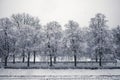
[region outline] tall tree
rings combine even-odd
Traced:
[[[33,50],[33,43],[32,39],[33,39],[34,28],[30,26],[27,26],[23,27],[20,29],[21,33],[20,32],[19,38],[17,42],[18,43],[18,47],[23,50],[24,50],[24,54],[21,56],[26,57],[27,57],[27,65],[29,68],[30,64],[30,59],[31,53]],[[23,57],[23,59],[24,59],[24,58]]]
[[[33,63],[37,62],[36,61],[36,55],[39,55],[42,53],[43,49],[43,38],[44,40],[43,36],[44,37],[43,33],[43,29],[40,28],[42,27],[36,27],[38,28],[34,28],[34,29],[31,41],[32,41],[32,45],[33,57]],[[39,54],[38,53],[39,51]]]
[[[38,29],[39,30],[41,26],[39,23],[40,22],[38,18],[36,17],[34,17],[28,14],[24,13],[20,14],[13,14],[12,16],[12,20],[14,24],[14,26],[16,26],[18,30],[18,34],[19,38],[21,38],[21,39],[19,39],[17,40],[22,40],[23,37],[24,39],[25,38],[24,35],[25,37],[23,29],[26,29],[23,27],[28,27],[29,26],[37,30]],[[26,54],[25,56],[25,52],[24,48],[25,50],[25,45],[22,45],[20,48],[21,51],[22,49],[21,53],[22,51],[23,61],[21,62],[25,62],[25,58]],[[36,40],[35,36],[37,35],[37,31],[33,30],[35,31],[31,34],[35,37],[32,39],[34,45],[35,43],[36,45],[36,41],[35,38]],[[34,63],[35,61],[36,52],[34,49],[33,51],[34,55],[33,53],[34,57]],[[26,42],[20,41],[24,43]],[[21,46],[21,43],[20,44]]]
[[[0,44],[0,50],[5,61],[3,62],[5,62],[5,66],[7,66],[8,57],[9,57],[11,51],[12,43],[12,35],[11,34],[12,30],[11,32],[12,22],[8,19],[10,18],[3,18],[1,19],[0,20],[0,34],[1,32],[0,36],[0,40],[1,44],[0,42],[1,46]]]
[[[100,13],[99,13],[93,18],[91,18],[90,27],[90,33],[88,34],[91,34],[90,41],[91,45],[91,49],[93,50],[95,54],[94,54],[96,57],[96,62],[99,57],[99,66],[102,66],[102,58],[103,58],[105,54],[107,54],[110,49],[110,41],[111,43],[110,39],[111,41],[110,36],[109,29],[107,25],[106,24],[107,21],[105,15],[104,15]]]
[[[115,58],[120,59],[120,26],[118,24],[118,26],[112,29],[112,32],[114,39],[113,41],[115,46]]]
[[[70,54],[68,55],[71,55],[71,52],[73,56],[74,54],[74,65],[77,66],[77,57],[78,53],[81,53],[81,44],[83,40],[82,41],[82,37],[81,34],[82,36],[81,31],[79,27],[79,24],[76,22],[71,20],[68,22],[69,23],[65,25],[66,29],[65,28],[66,41],[67,47]]]
[[[52,59],[54,56],[54,62],[56,62],[56,58],[57,52],[59,48],[58,45],[59,47],[60,38],[61,40],[61,36],[62,32],[61,34],[62,30],[61,25],[57,22],[55,21],[51,21],[53,22],[49,22],[45,27],[46,41],[47,51],[50,56],[50,66],[52,66]]]

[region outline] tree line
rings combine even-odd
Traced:
[[[108,28],[110,27],[106,24],[109,20],[106,20],[106,16],[104,14],[98,13],[92,18],[90,20],[89,26],[85,28],[81,28],[77,22],[72,20],[69,20],[64,26],[64,30],[62,27],[57,21],[52,21],[48,23],[45,25],[41,25],[40,22],[39,18],[30,15],[25,13],[21,13],[23,14],[14,14],[9,18],[1,18],[0,21],[0,57],[2,62],[4,62],[4,66],[7,66],[8,61],[10,56],[11,57],[13,58],[13,63],[17,62],[16,61],[16,56],[22,57],[22,62],[24,63],[26,58],[27,60],[27,65],[29,68],[30,64],[30,59],[32,55],[33,57],[33,63],[37,62],[36,61],[36,56],[41,55],[45,55],[49,57],[50,65],[51,67],[55,62],[56,64],[56,58],[59,56],[67,56],[65,55],[73,56],[74,60],[74,66],[77,66],[77,62],[78,56],[84,57],[86,56],[92,58],[97,62],[99,63],[99,66],[102,66],[102,60],[111,59],[119,59],[120,55],[119,51],[120,49],[120,26],[115,27],[113,26],[115,28]]]

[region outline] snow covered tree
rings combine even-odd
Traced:
[[[115,46],[115,57],[118,59],[120,59],[120,26],[118,25],[117,27],[112,29],[112,32],[114,39],[113,41]]]
[[[9,57],[12,49],[10,48],[14,47],[11,45],[13,45],[12,36],[11,31],[12,33],[11,26],[12,28],[12,23],[9,18],[4,18],[0,19],[0,50],[2,54],[2,58],[6,61],[3,62],[5,62],[5,66],[7,66],[8,57]]]
[[[35,30],[31,32],[32,37],[30,41],[34,41],[32,42],[31,42],[34,46],[34,51],[32,48],[34,55],[33,53],[34,59],[34,64],[35,62],[35,55],[36,57],[35,45],[37,42],[36,41],[36,37],[34,37],[38,35],[38,33],[37,33],[41,26],[40,26],[39,22],[40,22],[38,18],[36,17],[34,17],[28,14],[22,13],[24,14],[13,14],[12,16],[12,20],[14,24],[14,26],[16,26],[18,30],[18,34],[19,38],[18,37],[18,42],[21,42],[17,45],[20,46],[21,44],[20,51],[22,51],[23,61],[21,62],[25,62],[25,55],[26,57],[25,52],[25,48],[26,46],[24,44],[26,44],[24,41],[21,40],[27,37],[24,36],[28,33],[26,31],[25,33],[23,29],[24,29],[27,30],[25,29],[31,30],[31,29]],[[22,46],[22,41],[23,43],[23,44]],[[21,41],[19,41],[20,39]]]
[[[39,22],[40,22],[38,18],[36,17],[34,17],[28,14],[24,13],[20,14],[13,14],[11,17],[13,21],[15,26],[19,28],[23,26],[24,25],[28,25],[36,27],[39,27],[40,26]]]
[[[24,27],[23,27],[20,29],[21,33],[20,34],[17,42],[20,49],[24,50],[24,54],[21,56],[25,57],[26,55],[27,59],[27,65],[29,68],[30,59],[30,55],[32,51],[31,52],[32,47],[32,43],[33,31],[34,31],[32,27],[30,26],[26,26]],[[23,57],[23,59],[24,59],[24,58]]]
[[[52,63],[52,59],[54,56],[54,62],[56,62],[56,57],[59,47],[59,43],[61,38],[62,32],[61,34],[62,30],[61,25],[57,22],[55,21],[51,21],[53,22],[49,22],[45,27],[45,36],[46,34],[45,41],[46,49],[47,53],[50,57],[50,66],[54,65]]]
[[[74,57],[74,65],[77,66],[77,56],[80,52],[81,54],[82,49],[82,45],[81,47],[83,41],[82,36],[80,35],[82,35],[81,31],[79,27],[79,24],[76,22],[71,20],[68,22],[69,23],[65,25],[66,29],[65,30],[65,40],[66,44],[65,42],[66,45],[67,43],[66,48],[69,48],[67,49],[69,54],[69,55],[73,55]]]
[[[91,18],[90,24],[88,28],[80,28],[78,23],[72,20],[68,21],[68,23],[64,25],[65,29],[63,31],[61,25],[57,22],[56,21],[52,21],[48,23],[43,27],[40,25],[40,22],[38,18],[25,13],[21,13],[23,14],[14,14],[9,18],[1,18],[0,21],[0,58],[2,58],[2,62],[5,62],[5,68],[7,65],[8,59],[10,62],[11,55],[13,59],[13,63],[15,63],[17,58],[19,57],[19,59],[22,58],[22,63],[27,62],[27,67],[30,67],[30,62],[33,58],[32,62],[36,64],[36,60],[40,55],[40,59],[44,59],[42,58],[43,54],[48,60],[49,57],[49,62],[50,66],[55,66],[57,62],[58,59],[62,59],[62,57],[69,60],[70,61],[74,62],[74,67],[78,66],[77,65],[77,62],[80,61],[81,56],[82,57],[91,57],[91,58],[96,60],[101,68],[102,64],[102,61],[108,60],[112,56],[111,60],[115,59],[120,57],[120,52],[119,54],[120,48],[120,26],[118,26],[112,30],[110,30],[106,23],[107,23],[107,21],[105,15],[100,13],[96,14],[94,18]]]
[[[43,44],[45,44],[43,43],[44,35],[43,35],[43,29],[41,29],[41,27],[34,28],[34,30],[33,30],[33,35],[31,40],[32,41],[32,51],[33,51],[33,63],[35,63],[36,62],[36,55],[40,55],[42,53],[42,50],[43,50]],[[37,52],[39,52],[37,53]],[[38,53],[40,53],[38,54]]]
[[[110,46],[111,42],[111,36],[109,32],[108,26],[106,24],[107,21],[105,16],[103,14],[99,13],[93,18],[91,18],[90,27],[90,33],[89,34],[90,38],[89,41],[90,39],[89,43],[90,41],[91,50],[93,50],[95,54],[94,55],[96,56],[96,60],[97,62],[99,57],[99,66],[102,66],[102,59],[104,56],[105,55],[109,52],[107,51],[111,51],[111,44]]]
[[[11,48],[12,54],[11,55],[13,58],[13,65],[16,61],[16,55],[19,55],[17,54],[18,52],[18,48],[16,44],[17,44],[17,38],[18,40],[17,32],[14,26],[11,28],[11,36],[12,34],[11,39],[11,44],[12,42]]]

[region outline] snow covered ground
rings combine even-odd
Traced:
[[[0,75],[120,75],[120,69],[99,69],[95,70],[87,69],[88,70],[84,69],[0,69]]]
[[[0,69],[0,80],[120,80],[120,70],[118,69],[102,69],[94,70],[86,69],[88,70],[84,69]]]

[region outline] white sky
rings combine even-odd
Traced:
[[[22,12],[28,13],[33,16],[36,16],[40,18],[42,24],[46,24],[47,22],[55,20],[59,22],[59,23],[63,25],[69,21],[67,20],[72,20],[77,21],[80,25],[81,27],[88,26],[89,24],[90,18],[94,17],[96,13],[102,13],[106,15],[109,22],[108,21],[109,26],[114,27],[116,27],[119,23],[120,25],[120,0],[0,0],[0,18],[4,17],[8,17],[12,15],[14,13],[24,13]]]

